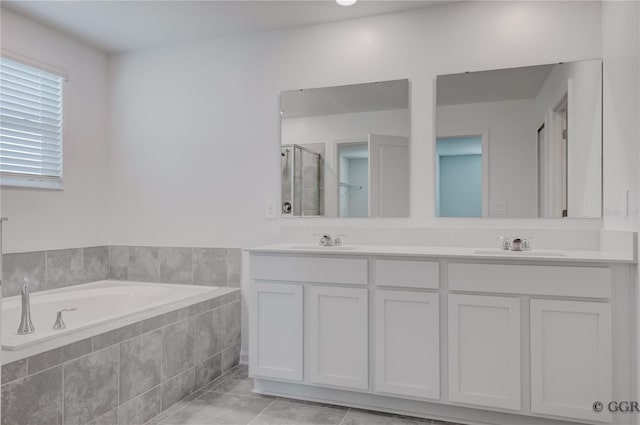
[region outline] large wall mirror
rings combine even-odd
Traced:
[[[409,141],[410,131],[409,80],[389,81],[342,86],[285,91],[281,95],[281,212],[282,216],[329,217],[404,217],[409,215]]]
[[[600,218],[602,208],[602,64],[600,60],[583,61],[437,76],[435,169],[436,177],[436,214],[443,217],[548,218]]]

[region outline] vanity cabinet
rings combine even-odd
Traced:
[[[352,389],[364,390],[368,389],[368,293],[367,289],[312,285],[307,288],[307,316],[309,345],[310,379],[312,383]]]
[[[375,290],[375,392],[429,399],[439,399],[440,393],[439,328],[439,294],[391,290]]]
[[[447,258],[423,256],[418,249],[414,255],[397,255],[398,248],[382,254],[346,251],[338,255],[336,251],[298,254],[291,252],[252,252],[249,324],[249,371],[258,393],[329,402],[340,400],[341,404],[467,423],[549,425],[578,423],[627,425],[626,416],[608,413],[606,405],[610,400],[634,400],[633,388],[636,359],[630,352],[635,344],[632,319],[636,314],[628,300],[636,294],[633,268],[623,265],[566,261]],[[604,402],[605,409],[597,414],[592,408],[594,401]]]
[[[303,287],[299,285],[286,284],[256,283],[252,287],[251,307],[252,312],[250,325],[252,329],[250,340],[250,352],[249,356],[253,373],[260,376],[297,381],[303,380]]]
[[[611,304],[596,302],[550,300],[533,299],[530,304],[531,348],[531,410],[536,413],[589,420],[612,422],[612,415],[605,409],[597,414],[591,407],[595,401],[606,402],[613,399],[612,390],[612,329]]]
[[[448,299],[448,323],[449,399],[454,402],[514,410],[520,410],[521,398],[520,361],[521,357],[520,342],[520,298],[473,295],[449,294]]]

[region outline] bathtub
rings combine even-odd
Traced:
[[[31,297],[32,317],[36,333],[21,336],[17,334],[21,306],[20,297],[6,298],[3,303],[2,353],[2,420],[10,423],[71,423],[83,425],[118,422],[118,417],[137,423],[144,423],[194,392],[206,386],[239,363],[241,346],[241,290],[236,288],[115,281],[101,281],[59,289],[34,293]],[[78,310],[65,313],[66,330],[52,330],[57,311],[64,308],[74,308]]]
[[[20,322],[21,310],[21,296],[4,298],[2,305],[2,364],[31,356],[146,319],[217,297],[234,290],[232,288],[106,280],[53,290],[31,293],[31,313],[36,332],[26,335],[18,335],[17,330]],[[77,310],[64,312],[63,317],[67,327],[62,330],[52,330],[58,310],[73,308]]]

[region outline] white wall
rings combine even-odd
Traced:
[[[264,221],[264,198],[279,199],[279,131],[278,96],[281,91],[297,87],[315,87],[404,78],[411,80],[411,193],[411,218],[388,223],[434,224],[433,144],[434,78],[439,74],[594,58],[600,55],[600,3],[592,2],[460,2],[405,13],[171,47],[115,56],[109,64],[112,83],[110,164],[111,186],[112,243],[140,243],[174,245],[209,245],[246,246],[276,240],[280,223]],[[287,219],[286,224],[310,225],[303,219]],[[312,223],[320,227],[334,221],[316,218]]]
[[[636,2],[607,2],[603,5],[602,18],[602,52],[604,61],[603,84],[603,137],[605,141],[603,154],[604,164],[604,228],[639,231],[640,165],[640,72],[640,4]],[[640,264],[636,271],[635,304],[636,312],[640,307]],[[627,217],[623,210],[623,200],[625,188],[630,190],[630,212]],[[636,356],[640,349],[640,315],[636,315]],[[640,394],[640,370],[635,370],[636,382],[635,395]],[[638,243],[636,251],[640,248]]]
[[[437,136],[449,135],[474,131],[488,130],[489,148],[489,211],[491,217],[491,205],[498,203],[507,203],[508,213],[502,218],[525,217],[537,217],[537,158],[536,129],[533,119],[534,103],[532,99],[508,101],[488,102],[457,105],[438,106],[436,117]]]
[[[330,217],[338,217],[337,192],[336,194],[338,169],[336,162],[337,156],[335,141],[354,140],[367,141],[369,134],[379,134],[409,137],[410,127],[410,114],[408,110],[394,110],[390,111],[379,111],[292,118],[282,120],[281,131],[282,144],[298,144],[325,143],[325,192],[325,216]]]
[[[107,126],[107,59],[106,55],[86,45],[7,10],[1,9],[1,48],[52,66],[67,70],[69,79],[63,87],[64,177],[64,191],[11,189],[3,188],[0,194],[1,214],[11,219],[4,226],[4,252],[15,252],[106,244],[108,238],[107,213]]]
[[[638,2],[606,1],[602,7],[603,100],[604,178],[604,228],[638,231],[638,221],[640,186],[640,131],[638,124],[640,113],[640,86],[639,33]],[[625,216],[622,208],[625,188],[630,190],[630,216]]]
[[[604,62],[603,71],[603,128],[604,150],[603,154],[604,168],[604,227],[608,229],[617,229],[635,231],[639,231],[640,167],[640,91],[640,4],[636,2],[604,2],[602,13],[602,54]],[[640,264],[636,270],[635,305],[636,311],[640,311]],[[622,208],[625,188],[630,190],[630,214],[626,216]],[[640,352],[640,315],[636,315],[636,357]],[[640,394],[640,369],[637,369],[635,395]],[[640,248],[639,243],[636,247],[636,253]]]

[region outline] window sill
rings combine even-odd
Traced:
[[[0,187],[3,189],[26,189],[49,190],[63,190],[63,184],[62,179],[56,178],[43,178],[19,176],[8,176],[2,175],[0,178]]]

